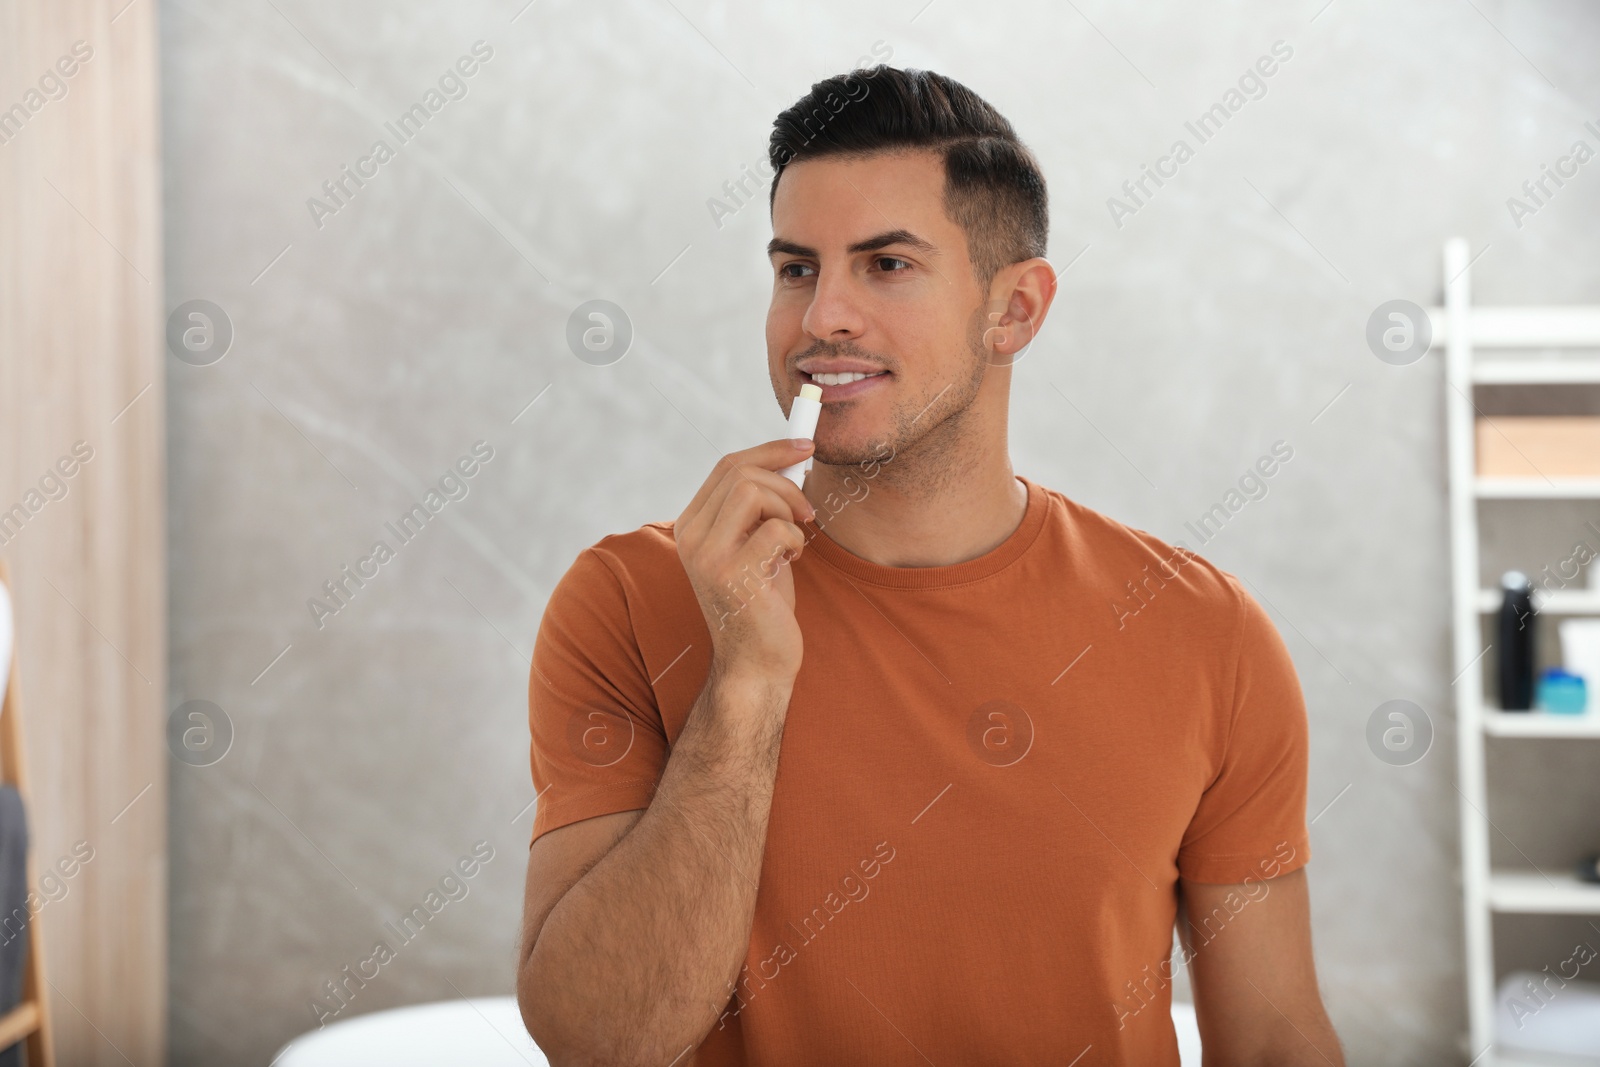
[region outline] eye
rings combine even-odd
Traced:
[[[797,261],[792,261],[782,264],[778,269],[778,274],[781,279],[788,280],[797,280],[805,275],[799,273],[795,273],[794,269],[814,273],[807,264]]]
[[[903,269],[908,269],[911,265],[906,261],[897,257],[887,256],[878,256],[873,262],[887,273],[898,272]],[[898,267],[883,268],[883,264],[897,264]]]

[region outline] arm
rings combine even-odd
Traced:
[[[708,676],[643,810],[586,818],[546,832],[531,846],[517,993],[524,1022],[553,1065],[675,1065],[703,1039],[727,1004],[749,943],[784,720],[804,649],[794,611],[793,574],[781,563],[798,557],[806,541],[795,520],[816,514],[797,486],[775,472],[807,454],[786,439],[723,457],[673,528],[678,554],[708,626],[713,648]],[[559,718],[573,707],[553,691],[529,697],[535,735],[561,732]],[[562,656],[536,643],[535,659],[547,652],[553,665]],[[587,650],[568,642],[564,655],[583,658]]]
[[[1189,965],[1206,1066],[1242,1067],[1344,1067],[1344,1056],[1317,989],[1311,938],[1307,883],[1304,868],[1276,878],[1236,885],[1181,882],[1179,933]]]
[[[748,946],[788,689],[724,680],[706,684],[646,810],[603,816],[550,831],[532,845],[517,992],[525,1022],[552,1064],[668,1064],[701,1041],[724,1009]]]

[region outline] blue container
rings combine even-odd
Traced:
[[[1541,672],[1537,689],[1537,705],[1548,712],[1559,714],[1579,714],[1584,713],[1587,701],[1586,686],[1583,677],[1553,666]]]

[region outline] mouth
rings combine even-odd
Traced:
[[[798,371],[803,382],[816,384],[822,388],[822,403],[836,402],[855,397],[885,384],[891,372],[883,371],[868,374],[860,372],[819,373],[813,374],[803,371]]]

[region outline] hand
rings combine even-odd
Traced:
[[[815,510],[796,485],[776,472],[810,455],[814,445],[807,440],[802,448],[786,437],[722,457],[674,526],[677,550],[707,622],[713,644],[713,665],[720,673],[791,684],[802,661],[803,641],[795,616],[793,578],[786,565],[801,555],[806,537],[798,522],[815,518]]]

